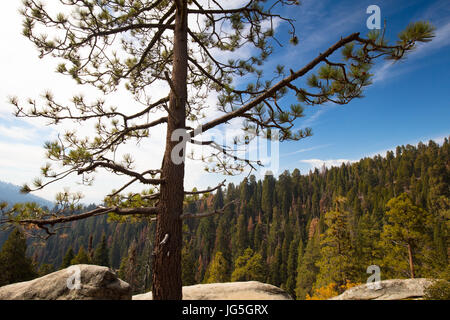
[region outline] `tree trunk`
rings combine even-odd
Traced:
[[[409,260],[410,270],[411,278],[413,279],[415,278],[415,274],[413,260],[412,247],[410,243],[407,244],[408,248]]]
[[[182,230],[182,224],[179,217],[182,213],[184,196],[184,153],[182,163],[177,164],[172,161],[172,151],[181,141],[172,141],[172,135],[176,129],[185,129],[185,107],[187,99],[187,68],[188,64],[187,41],[187,1],[178,1],[175,24],[174,35],[172,85],[170,96],[166,143],[166,147],[163,160],[161,177],[166,180],[160,185],[160,198],[154,248],[153,273],[153,285],[152,292],[154,300],[182,300],[181,264]]]

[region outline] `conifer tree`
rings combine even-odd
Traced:
[[[400,195],[392,199],[387,203],[388,211],[386,212],[387,222],[384,226],[381,236],[381,241],[386,255],[384,261],[386,265],[393,269],[405,272],[402,266],[407,261],[409,268],[409,276],[413,279],[416,275],[416,267],[419,249],[427,243],[427,227],[429,227],[431,222],[431,216],[426,211],[419,207],[414,205],[410,198],[405,192]],[[402,257],[407,256],[406,260]]]
[[[85,247],[81,246],[77,254],[71,261],[71,265],[84,264],[91,264],[92,262],[87,252],[84,248]]]
[[[123,257],[121,261],[119,272],[119,277],[128,283],[129,283],[134,293],[138,292],[142,283],[140,283],[138,276],[138,261],[137,244],[135,240],[133,240],[128,250],[128,254]]]
[[[298,242],[299,241],[294,240],[290,242],[289,249],[289,253],[287,261],[287,268],[286,272],[287,278],[285,287],[288,293],[295,297],[296,280],[297,270],[297,264],[298,256],[299,256],[298,252],[300,246]],[[303,248],[300,248],[302,250],[303,252]],[[300,245],[303,246],[303,244]]]
[[[37,276],[36,270],[35,270],[31,259],[26,256],[27,245],[25,235],[15,228],[10,234],[2,247],[0,254],[0,286],[30,280]]]
[[[39,269],[38,272],[38,276],[41,277],[51,273],[55,271],[55,269],[53,265],[51,264],[42,264]]]
[[[307,243],[304,253],[302,253],[302,243],[300,243],[298,252],[297,275],[296,283],[296,287],[295,291],[297,299],[305,299],[308,293],[311,295],[313,286],[316,281],[316,279],[319,269],[316,264],[320,257],[320,242],[319,235],[315,234]]]
[[[242,255],[237,258],[235,262],[235,267],[233,272],[231,276],[231,281],[259,281],[264,282],[266,278],[266,266],[263,260],[262,261],[262,256],[258,253],[254,253],[251,248],[247,248]]]
[[[71,261],[74,259],[75,255],[72,247],[69,247],[69,248],[66,253],[62,261],[61,268],[62,269],[69,267],[71,265]]]
[[[321,238],[321,251],[320,249],[321,258],[317,264],[320,269],[316,282],[316,287],[319,288],[327,285],[333,283],[340,287],[345,285],[349,281],[354,282],[356,275],[356,263],[355,248],[352,240],[349,222],[349,212],[342,209],[342,202],[346,203],[346,199],[338,197],[335,201],[338,202],[336,209],[325,214],[325,222],[327,229]]]
[[[109,250],[107,246],[106,238],[106,234],[104,233],[103,232],[102,237],[100,242],[95,250],[93,257],[93,263],[97,265],[104,266],[109,266]]]
[[[49,158],[66,166],[61,172],[47,163],[42,169],[43,179],[35,179],[33,186],[23,186],[23,192],[41,189],[72,174],[80,175],[83,183],[90,184],[95,170],[102,168],[114,173],[128,176],[130,181],[105,195],[105,206],[80,214],[73,209],[81,196],[62,193],[58,197],[64,209],[58,213],[15,206],[2,222],[36,226],[51,235],[57,224],[108,214],[119,220],[157,217],[153,266],[153,298],[158,299],[182,299],[181,269],[182,219],[193,216],[183,214],[184,198],[188,192],[184,189],[186,144],[209,147],[210,152],[191,158],[214,161],[207,168],[208,172],[237,173],[248,167],[253,169],[260,164],[259,159],[240,159],[230,146],[222,146],[217,141],[200,139],[200,134],[236,119],[243,120],[243,134],[235,140],[238,145],[245,145],[249,139],[258,136],[284,141],[302,139],[311,135],[310,127],[293,132],[295,120],[304,115],[304,106],[319,105],[326,103],[346,104],[362,96],[364,88],[370,85],[370,69],[377,59],[383,57],[399,61],[419,43],[432,40],[434,28],[427,22],[412,23],[401,33],[396,43],[390,45],[384,37],[384,32],[370,32],[366,38],[357,33],[343,36],[298,70],[276,65],[274,78],[264,76],[261,67],[279,42],[275,31],[287,29],[275,27],[274,20],[284,22],[289,31],[290,43],[298,44],[294,20],[281,15],[284,6],[299,5],[298,0],[280,0],[269,3],[261,0],[251,0],[244,5],[225,8],[216,1],[160,0],[125,1],[109,0],[58,1],[58,6],[51,9],[40,2],[25,0],[21,12],[24,18],[23,34],[35,44],[41,57],[50,56],[61,61],[56,71],[71,77],[79,84],[93,86],[101,91],[102,98],[91,102],[81,95],[75,95],[69,104],[62,103],[50,92],[43,93],[43,102],[31,98],[27,101],[31,109],[26,109],[17,97],[10,98],[18,117],[43,118],[56,124],[62,121],[70,121],[78,123],[95,122],[96,135],[88,138],[78,136],[76,132],[68,132],[45,146]],[[115,156],[124,143],[146,139],[163,124],[166,132],[165,150],[160,168],[144,168],[141,172],[134,169],[132,155],[124,154],[121,160]],[[110,105],[106,97],[123,85],[135,98],[135,107]],[[254,47],[256,55],[223,61],[213,50],[232,52],[245,46]],[[219,116],[205,119],[205,101],[214,91],[218,93],[218,109],[223,113]],[[133,183],[156,187],[153,194],[124,195],[123,191]],[[161,98],[153,94],[155,86],[162,84],[167,90]],[[286,106],[281,104],[282,97],[298,98],[298,103]],[[248,82],[235,85],[232,78],[245,76]],[[312,210],[318,214],[318,197]],[[306,86],[297,80],[308,77]],[[343,59],[337,56],[338,51],[343,54]]]
[[[196,281],[196,264],[193,245],[192,246],[192,241],[188,242],[186,241],[187,243],[183,246],[182,253],[182,282],[183,286],[195,285]]]
[[[217,251],[214,258],[210,264],[207,272],[207,276],[206,283],[215,283],[228,282],[230,278],[229,273],[229,269],[228,264],[222,253],[219,251]]]

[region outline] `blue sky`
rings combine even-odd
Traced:
[[[437,36],[432,43],[425,44],[405,60],[391,66],[384,61],[379,61],[374,68],[374,84],[367,88],[364,99],[357,99],[344,106],[335,106],[311,107],[303,123],[313,129],[314,136],[297,142],[288,142],[281,145],[281,154],[290,154],[281,160],[281,166],[286,169],[299,168],[304,174],[311,169],[311,164],[319,164],[321,159],[328,164],[334,164],[344,160],[355,160],[394,149],[397,145],[411,144],[432,139],[439,141],[450,134],[450,4],[446,1],[304,1],[302,6],[298,9],[297,21],[300,43],[296,49],[276,60],[300,65],[342,37],[358,30],[363,35],[367,34],[366,20],[369,16],[365,10],[371,3],[380,6],[382,20],[386,19],[388,39],[394,40],[396,35],[411,21],[427,20],[435,24]]]
[[[306,117],[297,121],[298,128],[308,126],[312,128],[314,135],[298,142],[285,142],[280,145],[280,170],[299,168],[305,174],[315,166],[338,164],[343,161],[354,161],[364,157],[386,152],[401,144],[413,144],[431,139],[442,141],[450,132],[450,6],[448,0],[434,1],[409,1],[405,0],[385,1],[332,1],[306,0],[295,10],[290,9],[285,13],[296,19],[296,27],[300,42],[295,48],[286,44],[283,48],[278,48],[264,68],[269,73],[275,65],[281,62],[296,71],[343,36],[358,31],[365,35],[368,31],[366,25],[366,8],[373,4],[380,6],[382,20],[387,20],[387,37],[392,40],[410,21],[427,20],[436,25],[436,38],[430,43],[424,45],[402,62],[391,65],[381,59],[374,68],[374,83],[365,92],[365,98],[355,100],[344,106],[331,105],[307,108]],[[0,180],[18,184],[30,181],[39,174],[39,167],[45,162],[42,146],[44,142],[55,137],[57,131],[41,122],[17,119],[11,115],[12,110],[6,102],[8,96],[35,97],[50,87],[64,98],[79,90],[72,81],[54,73],[55,61],[37,59],[37,53],[29,42],[21,36],[21,19],[17,12],[18,2],[8,1],[3,11],[4,19],[0,20],[1,30],[8,30],[3,43],[11,43],[0,52],[0,62],[4,71],[0,88]],[[86,197],[85,202],[99,201],[106,192],[105,188],[120,187],[119,183],[113,182],[105,175],[101,174],[93,188],[85,188],[77,185],[77,179],[69,179],[63,184],[58,184],[36,194],[51,200],[56,191],[67,185],[74,191],[82,190]],[[194,165],[187,171],[186,188],[213,186],[224,179],[221,175],[204,173],[201,165]],[[134,151],[146,159],[162,144],[157,140]],[[235,182],[241,181],[245,174],[227,180]],[[287,30],[281,25],[278,32]],[[159,163],[160,159],[155,156],[154,162]]]

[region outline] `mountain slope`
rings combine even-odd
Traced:
[[[0,181],[0,202],[6,202],[12,205],[16,203],[31,202],[35,202],[42,206],[46,206],[52,209],[53,205],[52,202],[40,197],[30,194],[24,194],[20,193],[20,187],[16,185],[6,182]]]

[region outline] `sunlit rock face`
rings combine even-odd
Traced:
[[[0,300],[131,300],[131,287],[125,282],[119,279],[113,271],[106,267],[91,265],[75,265],[27,282],[22,282],[0,287]]]

